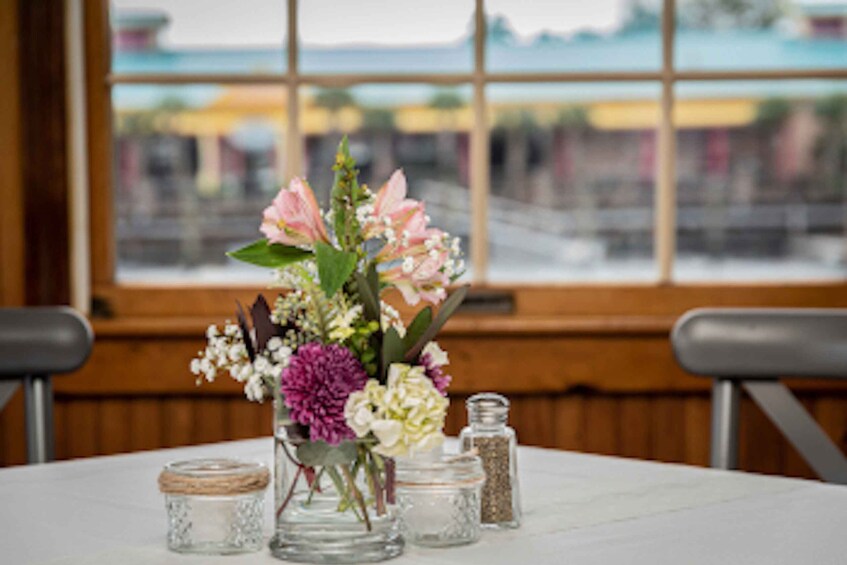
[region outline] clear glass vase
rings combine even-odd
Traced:
[[[394,461],[372,453],[366,444],[359,443],[345,446],[350,450],[355,449],[355,459],[341,464],[306,466],[298,459],[298,448],[310,442],[302,436],[299,425],[291,422],[283,402],[277,395],[274,402],[275,467],[274,472],[275,506],[275,532],[270,542],[271,554],[283,560],[311,563],[357,563],[382,561],[402,554],[404,543],[400,530],[394,491]]]

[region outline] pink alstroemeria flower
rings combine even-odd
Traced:
[[[424,300],[433,304],[439,304],[446,296],[445,288],[449,283],[449,278],[443,270],[450,255],[449,250],[443,246],[444,233],[439,229],[429,228],[418,232],[408,238],[408,244],[387,244],[377,256],[377,261],[394,265],[381,273],[381,278],[398,289],[407,303],[413,306]],[[431,242],[428,246],[427,241]]]
[[[373,221],[366,227],[365,232],[366,237],[375,237],[383,235],[385,231],[390,229],[396,231],[405,229],[418,231],[425,228],[425,216],[422,203],[413,199],[406,198],[407,190],[407,182],[403,171],[399,169],[392,174],[390,178],[379,190],[374,200],[373,207]],[[414,218],[417,224],[409,226],[404,225]]]
[[[305,181],[295,177],[287,188],[283,187],[271,204],[264,211],[260,231],[265,235],[269,242],[295,246],[302,246],[313,245],[318,241],[329,242],[325,226],[316,200],[313,191]]]

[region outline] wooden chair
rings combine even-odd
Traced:
[[[742,386],[820,477],[827,482],[847,484],[847,459],[778,377],[847,379],[847,310],[811,309],[728,309],[696,309],[685,314],[674,326],[671,339],[676,358],[682,367],[693,374],[713,379],[711,430],[711,467],[734,470],[738,462],[739,393]]]

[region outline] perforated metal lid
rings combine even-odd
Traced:
[[[469,422],[473,424],[505,424],[508,418],[509,402],[507,398],[500,394],[487,392],[476,394],[470,397],[466,402]]]

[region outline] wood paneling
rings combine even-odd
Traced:
[[[593,392],[577,391],[567,393],[513,395],[510,424],[515,427],[521,444],[700,465],[707,465],[709,399],[706,393],[597,394]],[[138,397],[97,397],[56,394],[56,457],[63,459],[147,449],[267,436],[271,428],[271,405],[250,403],[240,394],[205,394],[201,392],[193,395],[146,395]],[[746,398],[742,410],[740,468],[750,471],[808,477],[814,476],[757,408]],[[22,399],[18,396],[0,416],[0,461],[4,465],[22,464],[25,460]],[[842,446],[847,429],[847,395],[828,393],[804,393],[802,401],[811,407],[822,425]],[[446,424],[447,433],[455,436],[466,423],[464,395],[455,395],[452,400]]]
[[[10,0],[0,3],[0,90],[0,197],[2,201],[0,208],[0,273],[0,306],[18,306],[24,304],[24,263],[23,192],[22,188],[19,69],[20,39],[17,25],[18,19],[18,3]]]
[[[26,304],[35,305],[67,304],[69,300],[69,211],[66,125],[65,120],[66,92],[65,87],[64,2],[33,0],[19,2],[20,62],[21,88],[21,119],[24,196],[24,214],[26,241]]]

